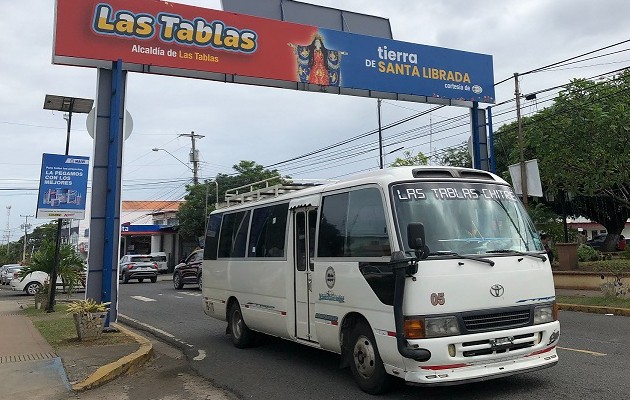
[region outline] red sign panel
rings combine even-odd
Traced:
[[[94,60],[114,61],[120,59],[129,63],[211,72],[293,81],[297,80],[297,67],[294,43],[308,43],[317,31],[317,27],[301,25],[154,0],[58,0],[55,33],[54,56]]]

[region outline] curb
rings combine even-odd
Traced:
[[[630,309],[624,308],[620,308],[597,306],[592,306],[572,304],[558,303],[558,309],[566,311],[573,311],[590,313],[605,314],[611,314],[621,316],[630,316]]]
[[[106,365],[102,366],[84,380],[76,384],[72,385],[72,390],[78,392],[88,390],[102,385],[122,375],[139,367],[152,357],[153,353],[153,346],[149,340],[125,328],[119,322],[111,325],[113,325],[127,335],[132,337],[140,344],[140,348],[134,352],[115,361]]]

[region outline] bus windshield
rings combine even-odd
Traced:
[[[420,182],[412,183],[393,184],[391,188],[397,227],[402,242],[400,247],[407,251],[412,251],[407,244],[407,224],[421,222],[424,226],[427,246],[429,255],[502,253],[511,251],[522,252],[541,252],[543,247],[532,223],[519,200],[510,187],[504,185],[467,182]]]

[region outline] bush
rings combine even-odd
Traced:
[[[600,255],[599,251],[596,250],[589,246],[584,244],[580,244],[578,247],[577,251],[578,255],[578,259],[580,262],[591,261],[596,261],[600,259]]]

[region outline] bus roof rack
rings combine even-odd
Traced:
[[[226,190],[225,195],[226,206],[261,200],[279,196],[283,194],[316,186],[326,183],[337,182],[333,180],[300,180],[299,182],[277,176],[235,188]]]

